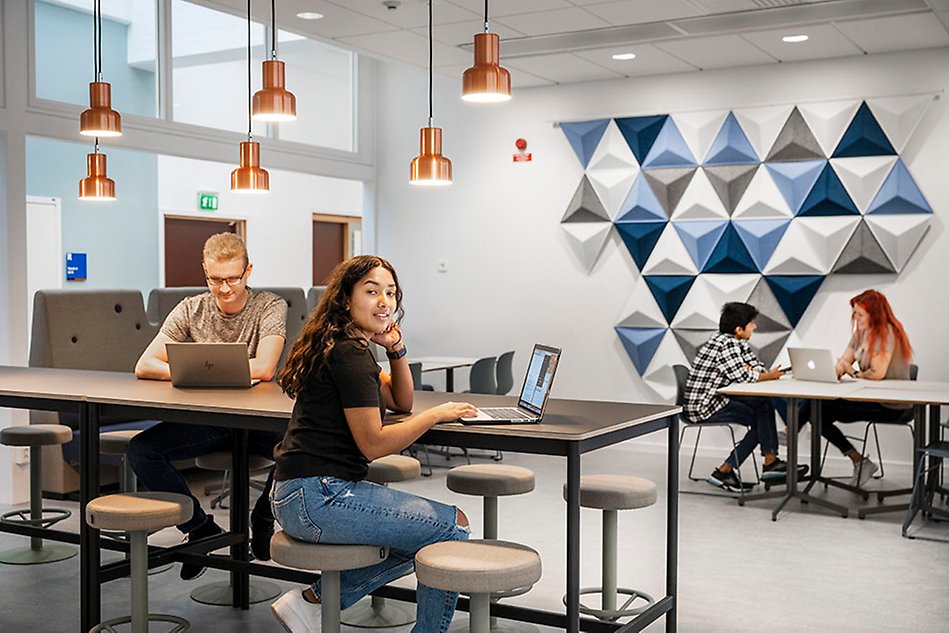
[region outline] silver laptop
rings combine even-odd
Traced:
[[[166,343],[166,351],[170,368],[172,386],[177,387],[225,387],[248,388],[260,381],[251,379],[248,355],[248,347],[246,343],[175,343]]]
[[[479,408],[476,416],[462,419],[463,424],[510,424],[537,423],[541,422],[549,396],[562,349],[535,344],[518,402],[517,407]]]
[[[821,382],[836,383],[842,380],[852,380],[849,376],[845,375],[838,380],[835,367],[836,363],[830,350],[826,349],[802,348],[788,348],[793,376],[797,380],[805,380]]]

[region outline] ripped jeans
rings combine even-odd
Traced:
[[[287,534],[298,540],[315,543],[384,545],[390,548],[389,558],[370,567],[341,572],[341,608],[347,608],[375,589],[413,571],[415,554],[424,546],[438,542],[467,540],[470,528],[457,525],[455,507],[365,481],[351,481],[330,477],[308,477],[274,482],[271,499],[275,517]],[[412,633],[446,633],[453,616],[459,594],[431,588],[419,583],[417,589],[417,619]],[[321,595],[318,582],[312,588],[317,596]]]

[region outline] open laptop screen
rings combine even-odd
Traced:
[[[542,413],[550,392],[561,350],[539,344],[534,346],[531,359],[519,399],[518,405],[538,415]]]

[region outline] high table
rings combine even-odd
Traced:
[[[472,357],[432,356],[428,357],[425,356],[421,357],[412,357],[410,362],[418,362],[422,364],[421,372],[446,371],[446,392],[454,392],[454,370],[460,368],[469,367],[475,364],[481,358]]]
[[[465,426],[457,423],[436,426],[419,439],[423,443],[551,455],[566,457],[567,507],[566,542],[567,556],[566,613],[501,604],[492,605],[493,615],[561,628],[570,631],[639,631],[664,615],[667,633],[676,631],[678,448],[677,406],[551,399],[542,425]],[[262,383],[249,390],[203,389],[176,389],[166,382],[136,380],[131,374],[13,367],[0,367],[0,406],[78,411],[80,416],[80,515],[89,501],[99,494],[99,420],[102,415],[127,416],[196,424],[216,424],[234,429],[234,462],[230,531],[221,536],[167,548],[151,548],[150,566],[174,561],[195,562],[232,572],[235,606],[248,607],[248,574],[301,582],[313,581],[313,574],[247,562],[249,494],[245,433],[250,429],[278,430],[284,428],[293,404],[273,383]],[[661,430],[667,430],[668,461],[666,555],[666,593],[652,607],[625,625],[579,618],[580,533],[579,479],[582,454]],[[100,621],[100,583],[129,574],[127,560],[100,566],[99,546],[122,550],[123,544],[100,544],[97,531],[81,520],[80,535],[81,632],[87,631]],[[450,394],[415,392],[415,410],[423,410],[450,400]],[[515,398],[471,394],[466,398],[478,406],[511,406]],[[414,590],[385,586],[377,594],[414,601]],[[75,535],[51,530],[36,535],[75,543]],[[230,545],[231,557],[202,557],[202,553]],[[0,529],[30,535],[33,528]],[[461,599],[458,606],[465,608],[468,602]]]

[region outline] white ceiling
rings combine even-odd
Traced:
[[[501,64],[511,71],[513,84],[521,87],[729,67],[949,46],[949,0],[496,0],[490,4],[490,29],[501,36]],[[397,8],[389,10],[381,0],[279,0],[277,22],[283,28],[381,59],[394,60],[427,69],[427,0],[399,0]],[[434,63],[436,72],[456,78],[471,62],[472,35],[483,30],[483,0],[434,0]],[[197,3],[242,15],[246,9],[245,0],[191,0]],[[253,18],[265,22],[270,21],[270,3],[259,0],[253,3]],[[782,36],[807,33],[809,41],[797,44],[784,43]],[[630,51],[638,56],[632,61],[614,61],[611,54]],[[302,20],[295,14],[305,11],[322,13],[323,20]]]

